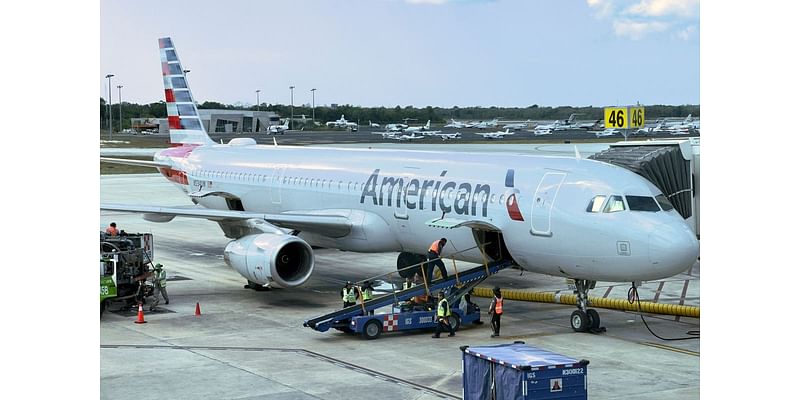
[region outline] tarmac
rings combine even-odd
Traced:
[[[170,303],[151,313],[145,309],[146,324],[134,324],[137,313],[113,307],[100,320],[100,397],[104,399],[348,399],[363,397],[389,399],[454,399],[462,397],[462,345],[475,346],[519,341],[576,359],[588,359],[588,392],[591,399],[688,399],[700,397],[700,339],[667,341],[653,337],[637,313],[598,309],[605,334],[574,333],[568,321],[574,306],[506,301],[500,338],[492,338],[487,314],[483,325],[465,326],[452,338],[431,339],[431,332],[415,331],[388,333],[373,341],[334,330],[322,333],[303,326],[305,320],[341,308],[340,288],[346,280],[360,280],[396,270],[396,253],[364,254],[327,249],[315,249],[315,272],[303,287],[259,292],[243,288],[246,280],[224,263],[221,253],[228,242],[215,222],[181,217],[167,223],[149,223],[136,214],[101,212],[99,230],[112,221],[127,232],[153,232],[156,262],[162,263],[167,271]],[[176,187],[157,174],[100,176],[100,201],[131,204],[190,205],[189,199]],[[689,271],[670,278],[644,284],[639,290],[642,300],[700,306],[700,268],[699,261]],[[482,286],[571,293],[563,279],[514,270],[505,270],[484,282]],[[643,316],[652,331],[665,338],[687,337],[687,331],[700,331],[699,318],[647,315]],[[598,283],[590,295],[625,299],[629,284]],[[472,298],[486,312],[490,299]],[[396,273],[386,281],[401,284]],[[458,262],[459,271],[472,265]],[[199,303],[201,315],[194,315]],[[452,263],[446,263],[452,274]]]

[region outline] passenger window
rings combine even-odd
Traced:
[[[667,197],[662,194],[657,196],[655,198],[657,202],[660,206],[663,211],[669,211],[674,209],[673,205],[671,203],[667,198]]]
[[[596,213],[600,212],[605,201],[606,197],[605,195],[597,195],[592,199],[587,207],[586,211]]]
[[[611,213],[625,210],[625,206],[623,201],[622,196],[615,195],[610,197],[607,203],[603,212],[607,213]]]
[[[653,197],[645,196],[630,196],[629,194],[626,198],[628,206],[631,211],[640,211],[657,212],[661,210]]]

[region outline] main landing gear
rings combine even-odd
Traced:
[[[595,333],[605,331],[605,328],[600,328],[600,318],[597,310],[586,308],[590,305],[588,295],[588,291],[595,287],[596,281],[583,280],[575,279],[575,293],[577,297],[577,305],[578,309],[572,313],[570,320],[573,330],[577,332],[591,332]]]

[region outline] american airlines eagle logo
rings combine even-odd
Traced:
[[[507,189],[506,192],[506,205],[508,214],[511,219],[517,221],[525,221],[519,209],[517,195],[519,194],[519,190],[514,187],[514,169],[508,169],[506,176],[505,185]]]

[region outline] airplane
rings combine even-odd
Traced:
[[[459,139],[462,137],[460,132],[450,133],[444,134],[446,133],[437,133],[439,132],[431,134],[434,136],[438,136],[444,141],[455,139]]]
[[[638,129],[635,133],[641,135],[645,135],[658,133],[665,132],[665,128],[666,124],[663,119],[657,119],[653,125],[647,125],[643,127]]]
[[[283,135],[285,131],[289,131],[289,121],[290,120],[286,119],[283,125],[270,125],[268,128],[268,134],[279,134]]]
[[[550,124],[537,125],[533,130],[534,135],[543,135],[552,134],[558,127],[562,125],[562,123],[560,120],[556,120]]]
[[[500,139],[507,135],[513,135],[516,133],[509,131],[511,130],[507,129],[504,131],[488,132],[484,133],[476,132],[475,134],[483,136],[486,139]]]
[[[358,129],[358,124],[354,122],[350,122],[345,119],[344,114],[342,114],[339,120],[326,122],[326,126],[345,129],[356,130]]]
[[[452,118],[450,123],[446,125],[444,125],[444,127],[449,128],[456,128],[458,129],[469,128],[473,127],[474,124],[457,121],[453,119]]]
[[[690,113],[682,122],[675,124],[671,124],[667,125],[664,129],[668,132],[673,135],[680,135],[687,134],[691,133],[691,130],[699,130],[699,122],[695,122]]]
[[[528,127],[528,125],[531,121],[529,119],[522,123],[511,124],[507,124],[503,126],[503,129],[512,129],[516,130],[520,129],[524,129]]]
[[[376,123],[372,123],[371,119],[369,122],[370,127],[379,128],[380,128],[380,124]]]
[[[589,130],[598,129],[602,127],[602,120],[599,119],[593,122],[583,123],[578,123],[576,127],[579,129]]]
[[[497,127],[498,123],[498,119],[496,117],[495,119],[488,121],[482,121],[472,125],[473,128],[481,129],[485,129],[491,127]]]
[[[598,138],[602,137],[613,136],[613,135],[621,133],[622,132],[618,129],[614,128],[607,128],[601,131],[588,132],[590,133],[594,133]]]
[[[402,130],[405,132],[418,132],[425,131],[430,129],[430,120],[428,120],[426,124],[423,126],[409,126]]]
[[[446,235],[448,242],[441,256],[474,263],[509,261],[522,270],[575,280],[576,309],[569,318],[572,329],[579,333],[600,327],[599,313],[589,307],[589,292],[597,282],[639,282],[666,278],[688,270],[699,257],[699,243],[696,235],[655,184],[630,170],[595,160],[575,157],[387,149],[359,149],[258,145],[253,138],[238,137],[223,145],[212,141],[202,124],[171,38],[160,38],[159,43],[171,147],[157,152],[151,161],[100,157],[102,162],[153,167],[186,194],[188,207],[102,203],[99,208],[104,211],[143,213],[145,220],[166,223],[177,217],[214,220],[230,240],[224,250],[224,262],[246,279],[251,288],[269,284],[291,289],[305,283],[314,271],[314,246],[359,252],[399,252],[398,268],[414,265],[407,257],[424,258],[430,243]]]
[[[389,138],[401,141],[415,140],[419,139],[423,139],[426,137],[423,135],[416,135],[416,132],[411,132],[411,134],[405,134],[392,136]]]
[[[398,135],[398,132],[385,131],[381,132],[377,132],[373,131],[372,134],[377,134],[381,135],[383,139],[388,139]]]
[[[553,130],[557,131],[570,130],[574,130],[579,129],[576,120],[576,116],[579,115],[574,113],[569,116],[567,120],[563,121],[563,122],[559,120],[557,125],[553,127]]]
[[[409,127],[405,124],[386,124],[385,127],[386,131],[393,132],[400,132]]]

